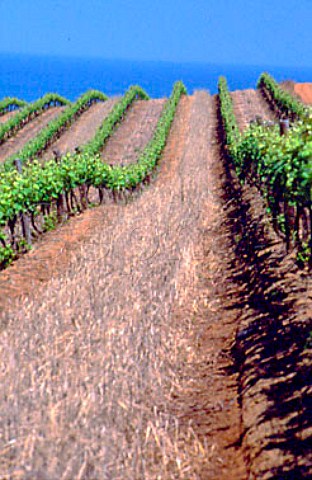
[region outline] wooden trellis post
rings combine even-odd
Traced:
[[[58,198],[56,204],[57,202],[57,218],[60,223],[65,217],[66,219],[65,208],[65,202],[64,193],[61,193]],[[60,162],[62,155],[62,154],[58,149],[54,149],[53,151],[55,162],[58,163]]]
[[[289,119],[280,119],[280,135],[286,135],[288,133],[289,127]]]
[[[28,245],[32,245],[32,240],[30,228],[30,219],[28,214],[22,212],[21,217],[22,229],[23,235]],[[20,159],[14,159],[14,164],[17,170],[21,175],[22,172],[22,164]]]

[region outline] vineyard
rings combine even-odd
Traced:
[[[312,265],[312,110],[295,85],[279,85],[268,73],[262,73],[255,89],[232,92],[225,77],[220,77],[217,96],[201,90],[189,95],[181,80],[174,84],[169,98],[154,100],[139,86],[132,86],[120,97],[109,98],[101,91],[89,90],[73,103],[51,92],[31,104],[9,96],[0,101],[0,447],[0,480],[23,479],[70,480],[155,480],[184,479],[252,480],[307,479],[312,477],[311,431]]]

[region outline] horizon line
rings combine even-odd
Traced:
[[[46,53],[34,52],[14,52],[0,51],[0,55],[7,56],[43,57],[59,59],[88,60],[114,62],[124,62],[129,63],[133,62],[138,63],[157,63],[179,65],[198,65],[216,67],[246,67],[263,69],[264,68],[274,68],[285,69],[289,68],[294,69],[305,69],[312,70],[312,65],[297,65],[261,64],[232,63],[224,62],[216,63],[218,62],[210,62],[202,60],[166,60],[125,58],[116,57],[116,58],[107,57],[65,54]]]

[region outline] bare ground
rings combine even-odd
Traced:
[[[261,197],[256,189],[248,187],[241,188],[232,177],[230,181],[230,194],[234,200],[228,211],[232,234],[234,251],[233,264],[237,268],[232,280],[238,284],[234,297],[236,301],[236,308],[241,311],[236,340],[232,350],[239,373],[240,400],[244,430],[242,440],[249,473],[249,478],[253,480],[308,479],[312,474],[312,458],[310,445],[312,430],[312,425],[309,407],[312,392],[311,383],[311,369],[312,351],[308,340],[312,327],[311,317],[312,307],[312,286],[311,277],[308,271],[299,271],[295,264],[295,253],[286,254],[284,243],[272,231]]]
[[[41,130],[47,126],[49,122],[56,118],[64,109],[64,107],[52,107],[45,111],[33,120],[27,124],[14,136],[10,138],[6,141],[0,146],[0,161],[3,161],[7,158],[16,153],[24,147],[26,143],[37,135]]]
[[[3,114],[3,115],[0,116],[0,124],[4,123],[14,116],[17,112],[19,110],[15,110],[15,111],[8,112]]]
[[[312,104],[312,83],[297,83],[291,80],[288,80],[281,82],[281,87],[285,90],[292,94],[297,100],[302,101],[302,102],[308,104],[306,105]]]
[[[183,99],[173,126],[158,178],[134,203],[99,207],[96,211],[97,221],[87,241],[82,243],[55,277],[38,287],[15,308],[6,307],[2,317],[7,326],[1,336],[1,356],[13,355],[12,361],[6,362],[1,381],[7,394],[2,404],[2,471],[14,478],[25,478],[27,470],[32,479],[44,471],[48,478],[171,479],[246,478],[244,463],[238,446],[241,430],[240,415],[237,403],[235,374],[229,373],[230,347],[233,337],[235,320],[218,297],[224,287],[219,283],[228,269],[218,248],[226,249],[219,214],[219,197],[214,193],[218,181],[216,159],[207,147],[213,138],[217,113],[207,93],[198,93],[193,97]]]
[[[312,83],[296,83],[294,87],[294,90],[296,94],[300,97],[302,101],[308,105],[312,105]]]
[[[95,103],[86,111],[61,135],[59,139],[52,144],[41,157],[46,160],[53,157],[53,150],[57,149],[62,155],[68,152],[73,153],[76,147],[83,145],[92,139],[97,130],[110,112],[119,98],[114,98],[103,102]]]
[[[165,103],[164,99],[152,100],[142,100],[136,101],[130,108],[126,116],[114,135],[104,147],[102,151],[102,157],[105,162],[111,164],[125,164],[134,163],[137,159],[140,153],[151,139],[159,118],[163,109]]]
[[[96,212],[89,210],[81,216],[69,220],[55,231],[45,233],[44,237],[39,237],[34,244],[31,252],[21,258],[1,274],[0,281],[1,288],[0,307],[4,307],[3,302],[14,302],[15,298],[26,292],[30,292],[36,283],[41,283],[52,275],[55,269],[59,268],[66,260],[68,251],[74,249],[76,244],[89,236],[96,219]],[[114,133],[107,141],[104,150],[108,152],[108,158],[116,163],[126,163],[130,157],[133,162],[137,160],[139,153],[146,145],[151,138],[164,105],[164,100],[141,101],[131,107]],[[84,144],[93,136],[96,130],[103,120],[103,113],[108,114],[117,99],[113,99],[105,102],[91,106],[93,115],[87,115],[88,111],[83,114],[57,141],[53,143],[43,158],[51,158],[54,149],[58,149],[61,153],[65,153],[68,147],[72,152],[76,147]],[[91,189],[88,198],[96,203],[98,199],[98,193]],[[123,147],[122,136],[127,147]],[[38,249],[40,250],[39,259],[37,264]],[[106,197],[106,201],[110,202],[110,196]],[[94,111],[93,107],[97,107]]]
[[[1,391],[5,392],[0,404],[0,470],[4,479],[181,479],[302,480],[312,476],[312,460],[310,455],[311,423],[309,416],[311,349],[306,347],[311,324],[312,287],[309,275],[295,266],[292,254],[286,255],[282,241],[276,237],[269,224],[258,192],[238,184],[227,159],[221,161],[219,132],[216,114],[216,99],[198,91],[193,97],[183,98],[173,125],[157,179],[131,202],[103,205],[71,220],[60,229],[45,236],[30,253],[0,274],[2,332],[0,337]],[[259,98],[251,107],[245,95],[240,120],[241,129],[255,116],[263,113]],[[136,152],[136,135],[128,147]]]
[[[312,352],[309,337],[312,327],[312,285],[310,271],[298,269],[295,262],[295,252],[286,252],[285,244],[273,231],[263,200],[256,188],[240,185],[228,159],[224,158],[226,177],[223,190],[226,198],[231,199],[227,209],[227,225],[231,231],[234,276],[231,283],[238,285],[233,290],[233,307],[239,312],[239,323],[236,338],[232,351],[238,373],[239,395],[244,429],[242,442],[248,470],[248,479],[255,480],[307,479],[312,477],[312,459],[311,448],[312,422],[309,408],[312,393],[311,380],[311,368]]]
[[[295,85],[295,82],[292,80],[286,80],[280,83],[281,88],[282,88],[293,95],[298,99],[300,99],[301,98],[297,95],[296,94],[294,89]]]
[[[269,107],[258,90],[247,89],[239,91],[231,92],[231,96],[233,101],[234,112],[235,114],[241,131],[245,129],[251,123],[249,122],[256,120],[258,116],[265,121],[271,121],[275,119]]]

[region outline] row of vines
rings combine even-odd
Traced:
[[[88,189],[92,186],[98,189],[101,202],[105,188],[115,192],[124,189],[132,189],[148,178],[162,152],[178,101],[187,90],[181,82],[177,82],[160,118],[153,138],[134,165],[110,167],[101,160],[99,152],[125,114],[130,105],[138,98],[148,100],[147,94],[138,86],[132,86],[115,105],[90,142],[80,148],[80,152],[74,155],[67,154],[57,161],[51,160],[43,165],[36,158],[84,111],[95,101],[104,101],[108,98],[100,92],[90,91],[83,95],[73,104],[55,94],[49,94],[36,102],[25,106],[4,124],[0,126],[0,143],[41,111],[52,105],[67,105],[64,111],[13,157],[8,159],[0,171],[0,229],[0,266],[4,264],[15,256],[23,242],[15,233],[15,227],[25,214],[31,219],[33,230],[38,232],[35,222],[36,216],[56,209],[59,220],[69,215],[75,204],[78,210],[86,207],[88,203]],[[281,88],[269,74],[263,73],[259,78],[258,87],[279,118],[291,118],[292,124],[287,135],[281,135],[278,126],[253,124],[241,134],[234,114],[231,96],[225,78],[221,77],[218,85],[221,116],[225,135],[227,152],[234,162],[239,178],[256,185],[264,197],[276,231],[284,238],[288,249],[296,246],[299,261],[312,263],[312,116],[310,110]],[[19,157],[24,165],[21,173],[16,170],[14,163],[15,157]],[[3,99],[3,109],[8,105],[9,99]],[[80,199],[76,198],[78,187]],[[11,98],[13,106],[16,100]]]
[[[22,149],[11,157],[6,160],[6,167],[11,166],[15,158],[18,157],[23,163],[30,160],[36,156],[38,156],[56,140],[63,132],[66,129],[95,102],[105,101],[109,98],[102,93],[96,90],[90,90],[79,97],[75,103],[69,104],[61,114],[54,120],[49,123],[46,128],[42,129],[38,135],[27,143]]]
[[[278,125],[261,125],[253,124],[240,135],[234,114],[231,96],[225,78],[221,77],[218,84],[220,109],[225,137],[226,148],[235,165],[237,173],[241,181],[247,181],[257,186],[264,197],[275,229],[285,240],[288,251],[292,247],[296,247],[298,262],[303,263],[308,262],[312,265],[312,116],[308,109],[294,101],[280,93],[280,88],[273,79],[264,73],[260,78],[259,82],[270,82],[271,101],[275,102],[279,111],[298,119],[292,125],[287,135],[281,135]]]
[[[93,187],[98,188],[100,203],[103,199],[103,191],[108,189],[114,192],[127,189],[131,190],[136,188],[140,183],[147,181],[163,151],[172,121],[181,95],[186,94],[185,86],[180,81],[174,85],[171,96],[166,103],[152,138],[140,155],[136,163],[125,166],[110,166],[102,161],[99,152],[105,142],[113,132],[129,107],[137,98],[148,99],[147,95],[140,87],[134,86],[129,89],[121,100],[115,104],[112,110],[98,130],[92,140],[81,148],[81,152],[74,154],[67,154],[57,161],[52,160],[42,164],[36,158],[31,162],[26,162],[20,172],[10,163],[0,171],[0,189],[2,193],[0,199],[0,263],[2,267],[13,259],[28,240],[29,236],[25,230],[25,218],[31,226],[32,235],[41,234],[35,222],[37,216],[50,214],[54,210],[60,220],[70,215],[73,208],[82,210],[88,206],[88,188]],[[24,238],[15,232],[22,231]]]
[[[267,73],[262,73],[258,80],[257,85],[262,94],[278,117],[283,118],[288,118],[293,121],[306,118],[309,114],[309,109],[296,99],[292,95],[282,88],[280,86],[274,79],[274,78]]]
[[[6,122],[0,125],[0,145],[6,140],[17,133],[22,127],[39,115],[48,108],[54,106],[69,105],[70,103],[67,99],[57,94],[49,93],[35,102],[31,103],[20,110],[16,112],[16,114]]]
[[[15,97],[6,97],[0,101],[0,116],[4,115],[5,113],[13,111],[17,109],[25,107],[28,103],[23,100],[19,99]]]

